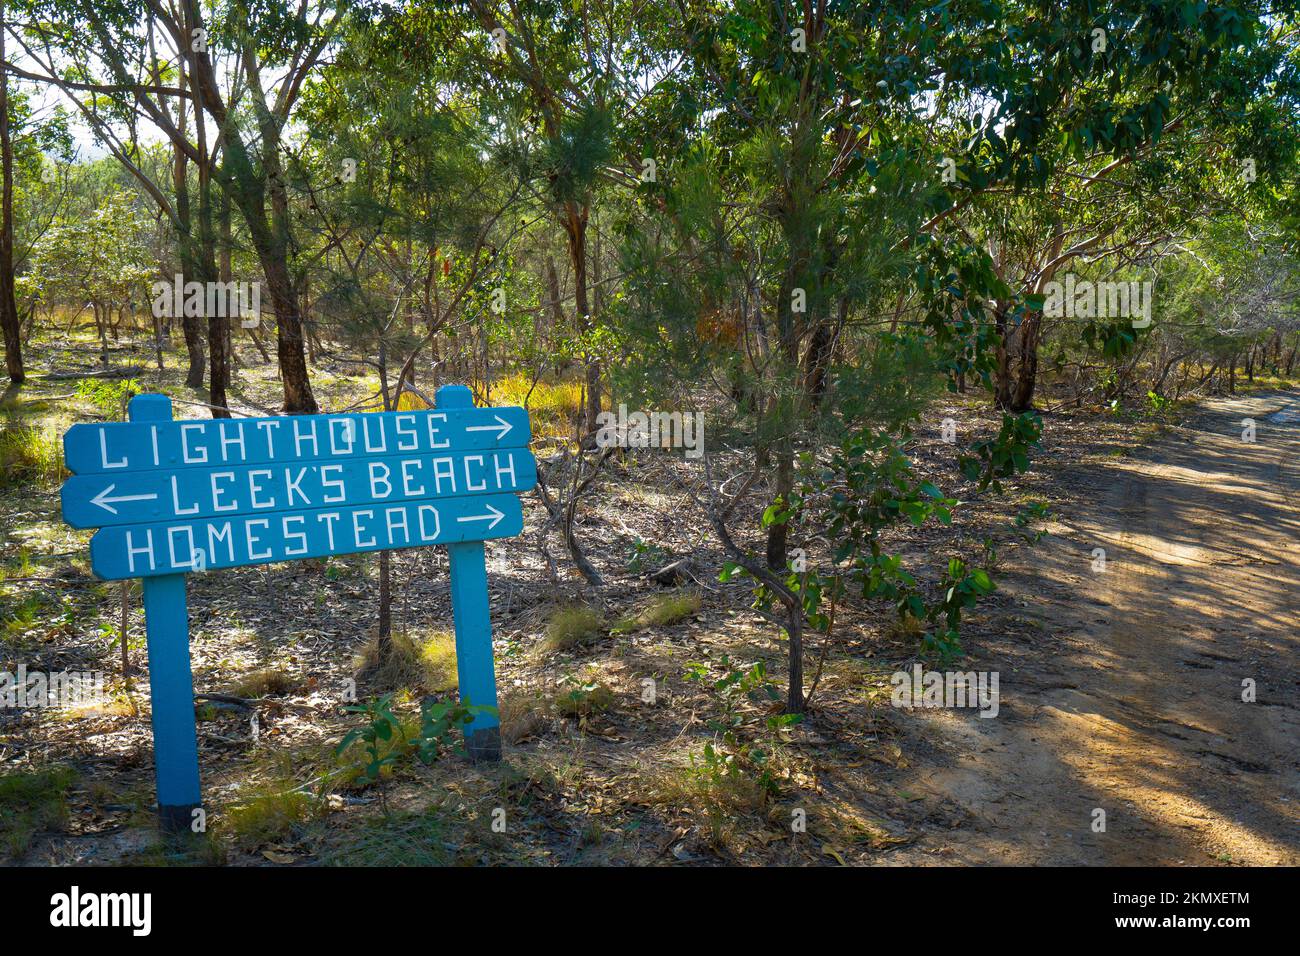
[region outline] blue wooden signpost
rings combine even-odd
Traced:
[[[460,700],[492,709],[465,727],[467,751],[474,760],[499,760],[500,745],[484,540],[520,534],[523,510],[515,493],[530,490],[537,480],[527,412],[520,408],[475,408],[467,387],[451,385],[438,389],[435,410],[241,419],[173,421],[170,400],[159,393],[133,397],[127,423],[75,424],[64,436],[65,461],[72,475],[61,489],[64,521],[77,528],[98,528],[90,543],[92,570],[105,580],[141,577],[146,623],[159,812],[165,826],[188,829],[201,800],[193,701],[185,574],[261,563],[438,544],[448,547]]]

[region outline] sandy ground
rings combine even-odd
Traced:
[[[950,822],[887,856],[892,864],[924,863],[1105,865],[1300,864],[1300,688],[1296,670],[1300,591],[1300,396],[1288,392],[1246,398],[1210,400],[1183,427],[1172,430],[1135,458],[1114,459],[1055,476],[1073,493],[1075,506],[1030,555],[1034,566],[1010,567],[1003,585],[1038,631],[1031,639],[1012,631],[986,641],[962,668],[999,670],[1000,710],[996,718],[980,718],[971,711],[914,711],[918,719],[902,722],[916,757],[894,784],[920,796]],[[1256,423],[1255,441],[1242,440],[1247,417]],[[1105,572],[1095,570],[1094,548],[1105,549]],[[1254,702],[1242,700],[1247,681],[1254,682]]]

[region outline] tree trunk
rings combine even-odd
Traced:
[[[244,216],[252,243],[262,268],[277,324],[277,355],[284,397],[282,409],[286,414],[316,414],[318,407],[311,388],[305,351],[304,332],[298,297],[288,266],[289,226],[288,202],[278,158],[279,141],[264,142],[262,149],[265,178],[270,184],[271,216],[267,216],[267,186],[254,171],[244,146],[237,135],[230,135],[226,141],[228,176],[222,183]]]
[[[297,298],[289,274],[287,265],[281,257],[273,257],[262,262],[277,321],[277,356],[281,375],[284,398],[283,411],[289,414],[315,414],[319,410],[311,388],[305,352],[303,329]]]
[[[831,360],[831,353],[835,338],[835,331],[829,322],[823,319],[814,326],[804,358],[803,376],[805,393],[808,398],[810,408],[814,410],[820,406],[826,390]],[[840,305],[840,325],[845,321],[847,313],[847,299],[842,299]]]
[[[0,0],[0,165],[2,169],[2,192],[0,196],[0,326],[3,330],[7,374],[13,384],[24,382],[25,375],[23,363],[21,327],[14,290],[13,239],[13,157],[8,109],[8,71],[3,68],[5,54],[4,39],[7,22],[4,2]]]
[[[592,327],[592,318],[589,304],[587,282],[587,235],[588,209],[571,202],[565,204],[563,225],[567,237],[571,261],[574,269],[576,326],[579,334],[586,334]],[[587,359],[586,376],[586,419],[584,431],[590,433],[596,429],[597,417],[601,409],[601,367],[598,359],[592,356]]]
[[[1021,413],[1032,410],[1038,371],[1038,343],[1041,326],[1041,312],[1028,314],[1020,325],[1020,352],[1017,379],[1009,410],[1015,413]]]
[[[994,321],[997,338],[994,375],[994,406],[1001,410],[1010,410],[1013,400],[1009,337],[1010,333],[1005,306],[1000,303],[995,306]]]
[[[804,713],[803,676],[803,643],[802,638],[803,612],[801,607],[797,606],[788,612],[787,636],[789,643],[789,674],[786,709],[788,713],[795,714]]]

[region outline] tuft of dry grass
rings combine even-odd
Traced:
[[[356,657],[354,666],[358,680],[363,680],[374,689],[382,692],[407,689],[441,692],[458,687],[457,662],[454,635],[447,631],[435,631],[422,640],[395,631],[391,638],[391,649],[386,660],[380,661],[378,636],[372,636]]]
[[[596,609],[581,605],[556,608],[547,626],[539,650],[543,652],[550,652],[570,649],[580,644],[591,642],[600,637],[604,627],[603,617]]]
[[[896,617],[886,626],[884,635],[888,641],[906,643],[918,643],[925,632],[924,622],[910,614],[902,617]]]
[[[317,817],[321,809],[319,801],[302,791],[287,789],[293,785],[285,780],[268,786],[250,789],[241,801],[227,810],[224,816],[224,828],[231,836],[235,844],[244,849],[255,849],[268,843],[284,841],[295,829]]]
[[[499,699],[499,715],[502,738],[509,744],[516,744],[535,735],[545,728],[551,714],[551,702],[533,694],[508,692]]]
[[[424,669],[424,686],[429,690],[435,692],[449,691],[458,687],[457,655],[454,634],[444,630],[431,633],[424,641],[419,650],[420,660]]]
[[[381,657],[380,641],[377,634],[373,634],[357,655],[354,666],[358,681],[366,683],[375,690],[381,692],[422,687],[425,677],[425,667],[419,647],[406,635],[395,632],[391,634],[388,654]]]
[[[231,686],[228,693],[241,698],[254,699],[270,696],[284,696],[290,694],[297,686],[297,681],[293,676],[279,669],[268,668],[251,672],[243,676]]]
[[[666,626],[678,623],[691,617],[700,611],[702,604],[702,597],[698,591],[688,590],[658,597],[638,613],[624,617],[613,626],[611,633],[616,634],[632,633],[649,627]]]

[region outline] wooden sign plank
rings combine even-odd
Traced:
[[[74,475],[65,482],[61,490],[64,522],[76,528],[175,521],[183,523],[199,518],[261,513],[271,514],[320,508],[338,509],[370,504],[389,505],[414,500],[528,491],[536,484],[535,459],[525,448],[482,451],[252,465]]]
[[[74,424],[64,435],[65,464],[72,474],[120,474],[151,469],[210,468],[221,465],[282,464],[311,461],[526,447],[531,437],[527,412],[520,407],[472,407],[454,409],[186,421]]]
[[[91,564],[96,575],[108,581],[182,572],[195,572],[290,560],[516,536],[522,531],[523,521],[519,500],[513,495],[478,495],[414,503],[380,504],[108,527],[100,530],[91,538]]]

